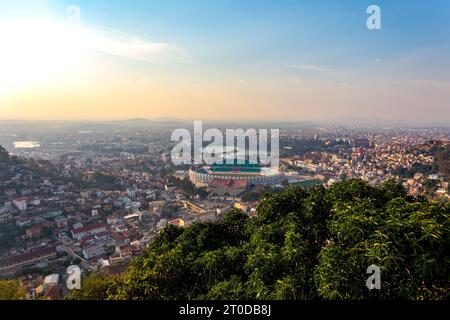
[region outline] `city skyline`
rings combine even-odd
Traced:
[[[372,122],[389,122],[447,124],[450,117],[449,41],[450,37],[448,16],[450,4],[438,1],[405,4],[400,1],[351,1],[344,3],[293,1],[272,2],[268,1],[216,1],[209,3],[194,1],[135,1],[132,6],[124,2],[84,1],[21,1],[0,4],[0,35],[5,49],[0,53],[0,120],[111,120],[166,117],[179,119],[281,121]],[[382,30],[370,30],[366,28],[367,6],[377,4],[381,10]],[[74,17],[73,8],[80,8],[80,26],[69,25],[67,21]]]

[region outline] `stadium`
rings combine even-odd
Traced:
[[[208,166],[192,167],[189,172],[189,177],[194,184],[199,187],[208,186],[214,193],[221,194],[227,193],[230,194],[238,194],[249,186],[254,185],[273,185],[281,183],[284,178],[284,175],[274,168],[264,167],[258,164],[247,163],[243,164],[216,164]]]

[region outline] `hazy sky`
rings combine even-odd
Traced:
[[[213,119],[240,120],[341,120],[368,121],[399,120],[450,123],[450,1],[440,0],[416,1],[392,0],[304,1],[224,0],[100,1],[92,0],[72,1],[17,0],[0,2],[0,119],[111,119],[171,117],[202,120]],[[366,27],[367,7],[376,3],[381,9],[382,30],[370,30]],[[81,21],[76,27],[76,10],[67,10],[70,5],[79,6]]]

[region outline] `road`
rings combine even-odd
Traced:
[[[64,239],[58,238],[58,242],[59,240],[62,244],[62,245],[68,254],[72,256],[73,258],[77,258],[81,260],[84,264],[86,264],[90,266],[88,261],[81,256],[80,256],[74,252],[72,248],[70,246]]]

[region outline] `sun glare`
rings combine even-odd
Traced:
[[[45,20],[47,21],[20,21],[0,23],[0,89],[2,93],[10,91],[33,88],[54,81],[59,81],[68,77],[81,67],[86,57],[83,49],[84,37],[82,29],[78,27],[55,21]]]

